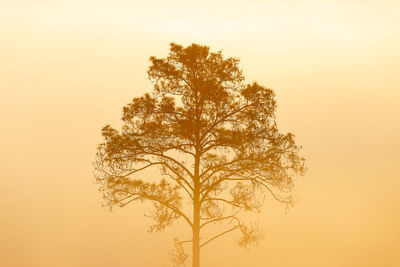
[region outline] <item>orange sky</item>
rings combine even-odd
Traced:
[[[268,232],[260,246],[251,251],[241,250],[232,242],[236,237],[232,234],[202,249],[202,266],[351,267],[400,266],[400,257],[397,251],[400,244],[400,178],[400,74],[400,3],[396,1],[204,1],[47,1],[43,0],[5,1],[0,2],[0,112],[1,116],[0,163],[0,208],[2,212],[0,223],[0,266],[17,267],[33,266],[88,267],[162,266],[169,261],[168,255],[177,227],[158,234],[146,233],[149,221],[143,217],[143,207],[139,205],[116,209],[112,214],[101,208],[101,197],[93,178],[91,163],[94,159],[96,145],[101,141],[100,130],[104,124],[119,125],[122,106],[151,89],[146,74],[149,56],[166,57],[170,41],[186,45],[192,42],[209,45],[213,51],[222,49],[225,56],[239,57],[248,82],[256,81],[275,90],[279,107],[277,117],[281,129],[295,133],[297,142],[303,146],[309,170],[306,176],[298,179],[293,193],[298,203],[286,214],[283,206],[271,200],[266,205],[261,214],[254,216]]]

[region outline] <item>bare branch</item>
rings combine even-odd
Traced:
[[[240,226],[238,225],[236,225],[230,229],[223,232],[211,238],[199,246],[202,247],[213,241],[218,238],[228,233],[240,228]]]
[[[167,160],[169,160],[174,163],[181,167],[192,179],[194,178],[193,174],[181,163],[175,159],[166,155],[162,153],[159,153],[149,152],[146,154],[157,156],[163,158]]]
[[[218,218],[212,219],[204,223],[199,227],[202,228],[208,224],[221,221],[224,220],[233,218],[241,211],[239,210],[233,214],[232,215]]]
[[[239,208],[241,207],[239,204],[232,201],[227,200],[222,198],[205,198],[204,201],[220,201],[236,207],[240,207]]]
[[[291,204],[289,205],[293,204],[293,202],[292,198],[290,198],[286,200],[279,197],[273,192],[271,188],[270,188],[264,183],[260,181],[256,180],[253,180],[256,182],[261,185],[268,190],[274,199],[282,203],[287,204]]]
[[[160,200],[160,199],[147,195],[144,195],[147,199],[155,201],[163,205],[171,210],[178,215],[182,216],[188,224],[192,227],[193,225],[192,221],[181,211],[177,208],[173,206],[172,206],[165,202]]]

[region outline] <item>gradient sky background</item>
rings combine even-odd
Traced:
[[[283,206],[270,199],[260,215],[253,215],[268,232],[260,246],[249,252],[236,247],[234,235],[225,237],[202,249],[202,266],[309,267],[400,266],[400,193],[400,2],[380,0],[334,1],[97,1],[82,0],[30,1],[3,0],[0,4],[0,115],[1,119],[0,160],[0,266],[11,267],[39,266],[72,267],[121,267],[130,266],[157,267],[169,263],[168,251],[173,245],[172,238],[181,229],[173,228],[158,234],[147,234],[149,220],[143,216],[144,209],[141,205],[129,206],[110,213],[101,207],[101,196],[91,172],[97,144],[101,142],[100,130],[106,123],[119,127],[122,107],[134,97],[139,96],[151,89],[146,73],[150,56],[166,57],[171,41],[187,46],[193,42],[208,45],[214,50],[223,50],[223,55],[241,58],[241,65],[248,82],[256,81],[275,90],[279,107],[277,116],[280,129],[294,133],[299,144],[303,145],[309,171],[306,176],[298,179],[293,193],[298,203],[286,214]]]

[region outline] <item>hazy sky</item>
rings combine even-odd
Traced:
[[[0,151],[0,266],[13,267],[37,266],[84,267],[164,266],[169,263],[168,250],[172,248],[172,239],[179,231],[175,227],[158,234],[146,233],[150,221],[143,216],[144,209],[140,204],[109,212],[101,207],[101,196],[92,174],[92,164],[97,144],[101,141],[100,130],[105,124],[120,125],[121,108],[134,97],[139,96],[152,89],[146,75],[150,56],[166,57],[171,42],[187,45],[193,42],[208,45],[214,50],[222,50],[225,56],[239,57],[248,82],[256,81],[275,90],[279,107],[277,117],[280,129],[294,133],[298,143],[302,145],[309,170],[306,176],[297,179],[294,194],[297,204],[286,215],[284,207],[270,199],[260,215],[253,215],[268,232],[260,246],[249,252],[238,248],[234,243],[235,235],[225,237],[202,249],[202,266],[347,267],[400,266],[398,248],[400,244],[400,74],[400,1],[123,1],[3,0],[0,4],[0,108],[1,128]]]

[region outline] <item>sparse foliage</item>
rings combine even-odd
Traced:
[[[282,203],[291,204],[292,200],[289,194],[293,186],[293,176],[304,173],[304,160],[299,154],[299,148],[295,143],[293,134],[279,133],[275,118],[276,104],[273,91],[256,83],[244,85],[244,76],[238,66],[239,60],[234,58],[224,58],[221,52],[210,52],[208,47],[195,44],[185,47],[172,43],[167,58],[152,57],[148,75],[154,86],[153,91],[133,100],[123,108],[123,127],[119,132],[108,125],[101,130],[105,141],[99,145],[95,163],[96,179],[99,184],[107,207],[124,206],[134,201],[151,201],[154,207],[150,215],[156,223],[149,229],[159,231],[182,218],[193,231],[190,241],[175,241],[177,252],[175,259],[177,263],[183,263],[187,257],[182,246],[183,242],[192,243],[192,258],[194,267],[200,266],[200,248],[229,232],[236,230],[243,235],[238,244],[244,247],[257,243],[262,236],[256,225],[248,224],[240,217],[243,212],[253,211],[259,212],[267,194]],[[220,223],[227,227],[225,231],[209,237],[204,236],[206,228],[215,223]],[[159,183],[147,177],[137,178],[145,169],[158,167],[160,175]],[[190,200],[190,211],[185,210],[185,200]]]

